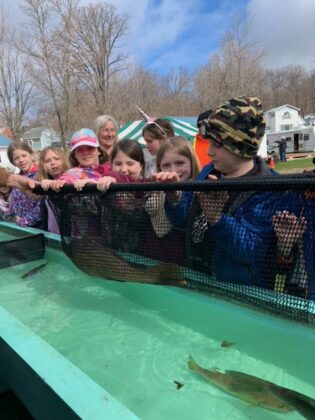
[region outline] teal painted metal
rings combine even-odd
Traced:
[[[78,418],[96,420],[103,419],[110,420],[125,419],[132,420],[138,418],[92,380],[19,321],[13,317],[0,306],[0,376],[17,394],[35,418],[56,419],[67,419]]]

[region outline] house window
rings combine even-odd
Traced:
[[[282,119],[290,119],[291,117],[291,116],[290,112],[286,111],[286,113],[285,111],[282,117]]]
[[[308,141],[309,139],[309,134],[304,134],[303,139],[304,137],[304,141]]]
[[[293,128],[293,124],[285,124],[280,126],[280,131],[287,131],[292,129]]]

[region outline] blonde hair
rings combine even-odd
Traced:
[[[181,136],[172,136],[162,144],[157,153],[156,162],[157,171],[161,172],[161,162],[165,154],[169,149],[185,157],[190,160],[191,166],[191,174],[190,179],[194,179],[198,174],[200,169],[198,159],[197,159],[189,142],[185,137]]]
[[[39,160],[39,166],[38,175],[39,181],[40,181],[44,179],[52,179],[51,175],[49,175],[47,171],[44,167],[45,159],[48,152],[51,151],[53,152],[60,157],[63,161],[63,168],[65,173],[70,167],[70,164],[67,152],[62,148],[54,146],[49,146],[44,148],[41,152]]]

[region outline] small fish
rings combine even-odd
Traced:
[[[315,400],[303,394],[297,392],[293,390],[288,389],[277,386],[272,391],[283,401],[288,404],[292,407],[300,414],[305,418],[309,420],[315,420]]]
[[[223,373],[213,369],[209,370],[203,368],[196,363],[190,355],[188,363],[188,367],[203,376],[211,383],[215,385],[219,388],[236,397],[243,400],[266,409],[284,412],[294,411],[294,408],[293,408],[276,395],[273,395],[270,391],[272,383],[269,382],[257,377],[243,373],[234,371],[226,371]]]
[[[137,265],[131,264],[124,259],[111,249],[98,242],[87,239],[76,241],[72,244],[71,253],[71,258],[78,268],[90,275],[114,280],[144,283],[170,285],[184,287],[187,283],[183,276],[179,265],[172,263],[163,263],[147,268]],[[97,258],[94,257],[97,252]]]
[[[229,342],[226,340],[224,340],[223,342],[222,340],[221,347],[226,348],[228,348],[233,346],[237,343],[233,342]]]
[[[45,263],[38,266],[32,269],[25,273],[21,276],[21,279],[32,276],[43,269],[48,263],[49,262],[45,262]]]
[[[184,386],[185,385],[175,380],[173,382],[175,383],[176,387],[177,391],[178,390]]]

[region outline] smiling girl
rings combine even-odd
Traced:
[[[150,216],[152,225],[147,237],[146,257],[157,258],[165,262],[173,262],[183,264],[185,259],[184,233],[173,227],[166,214],[164,209],[165,199],[165,192],[154,192],[149,198],[145,206],[147,212]],[[172,173],[177,176],[177,180],[183,182],[191,180],[196,176],[199,170],[199,164],[187,139],[181,136],[173,136],[161,145],[157,153],[156,164],[158,173],[152,176],[160,180],[164,172],[167,174]]]
[[[112,172],[109,164],[104,164],[100,163],[100,159],[103,155],[103,153],[96,135],[91,129],[83,128],[80,130],[75,132],[72,136],[70,142],[70,162],[73,167],[57,178],[59,179],[47,182],[47,188],[51,188],[55,191],[59,191],[62,186],[66,184],[73,184],[78,191],[81,191],[84,186],[89,183],[97,183],[98,180],[104,176],[108,176],[119,182],[129,182],[131,181],[130,177],[122,175]]]

